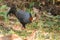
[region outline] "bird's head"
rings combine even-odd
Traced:
[[[29,19],[32,23],[33,18],[34,17],[30,17]]]
[[[32,22],[36,20],[36,16],[32,17],[31,13],[30,16],[29,20]]]

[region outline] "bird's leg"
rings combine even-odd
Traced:
[[[24,23],[23,25],[22,23],[22,29],[24,30],[26,28]]]

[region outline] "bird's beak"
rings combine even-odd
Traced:
[[[32,22],[36,20],[36,16],[35,18],[34,16]]]

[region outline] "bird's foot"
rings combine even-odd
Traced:
[[[25,30],[25,28],[23,27],[20,29]]]

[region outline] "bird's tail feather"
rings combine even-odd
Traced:
[[[8,10],[7,16],[12,13],[12,14],[16,13],[16,6],[14,5],[12,5]]]

